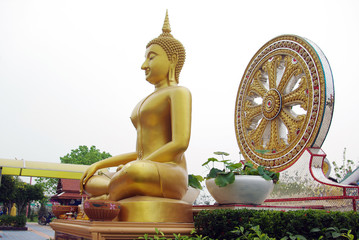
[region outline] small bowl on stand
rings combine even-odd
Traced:
[[[117,217],[120,211],[120,205],[119,203],[115,201],[103,200],[93,200],[89,199],[91,200],[85,200],[84,203],[83,207],[86,214],[90,220],[103,221],[111,221],[116,217]]]

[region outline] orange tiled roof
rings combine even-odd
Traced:
[[[80,180],[74,179],[59,179],[59,180],[57,188],[57,193],[62,192],[79,192],[80,190]]]

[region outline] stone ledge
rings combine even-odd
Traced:
[[[147,233],[151,236],[154,236],[156,227],[160,231],[164,233],[164,236],[173,238],[173,233],[184,235],[190,235],[194,227],[194,223],[168,223],[160,222],[156,223],[144,222],[123,222],[101,221],[70,220],[69,220],[55,219],[50,225],[55,231],[55,240],[62,240],[73,239],[80,240],[91,239],[95,240],[99,239],[103,240],[110,239],[121,239],[128,240],[135,239]]]
[[[26,227],[21,227],[5,226],[0,226],[0,230],[8,230],[12,231],[11,230],[15,231],[19,231],[19,230],[23,231],[27,231],[29,229]]]

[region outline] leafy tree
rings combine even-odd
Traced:
[[[27,184],[21,181],[20,177],[16,177],[4,175],[2,178],[2,183],[0,187],[0,202],[2,202],[7,209],[7,211],[9,214],[13,203],[16,203],[18,212],[19,215],[25,213],[25,209],[28,203],[34,200],[40,200],[44,198],[43,190],[41,185],[37,184],[33,185]]]
[[[7,210],[7,212],[9,212],[11,208],[12,199],[14,198],[15,190],[15,181],[14,177],[6,175],[2,175],[0,190],[0,202],[2,202]]]
[[[112,156],[108,153],[104,152],[102,152],[94,146],[91,146],[90,149],[86,146],[79,146],[79,148],[77,149],[71,150],[71,153],[64,156],[65,157],[60,157],[61,163],[77,164],[90,165],[98,161]]]
[[[18,215],[25,214],[25,210],[27,205],[32,201],[41,200],[45,197],[44,195],[42,186],[39,184],[31,185],[23,182],[19,179],[15,184],[15,191],[14,198],[11,200],[15,203],[16,203],[18,214]]]
[[[46,195],[49,196],[56,194],[56,190],[58,182],[58,179],[56,178],[52,178],[38,177],[40,178],[36,178],[35,181],[37,184],[41,185],[44,190]]]
[[[71,153],[64,155],[66,156],[60,157],[61,163],[72,164],[77,164],[90,165],[103,159],[105,159],[111,157],[110,153],[102,152],[94,146],[89,147],[82,145],[75,149],[71,150]],[[52,195],[56,193],[56,189],[58,181],[58,179],[52,178],[45,178],[41,177],[41,178],[36,179],[36,182],[42,185],[42,186],[45,190],[47,194]]]

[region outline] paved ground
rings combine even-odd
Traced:
[[[28,231],[0,231],[0,240],[45,240],[54,239],[54,232],[50,226],[44,226],[40,225],[37,223],[31,222],[33,223],[27,223]]]

